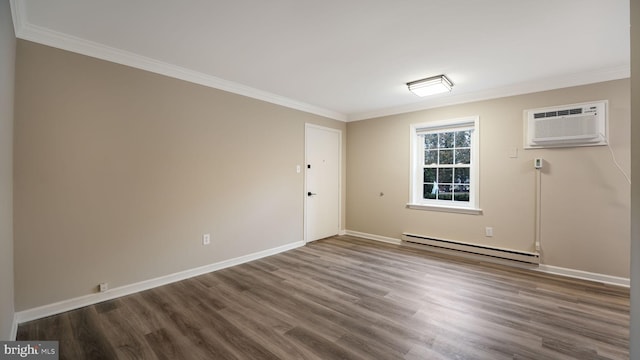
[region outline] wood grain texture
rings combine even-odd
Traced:
[[[529,270],[451,257],[408,247],[373,242],[349,236],[338,236],[314,242],[302,248],[70,312],[22,324],[18,331],[18,340],[60,340],[61,359],[491,359],[629,359],[629,289],[540,273]]]

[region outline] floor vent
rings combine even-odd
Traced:
[[[492,247],[481,245],[449,240],[436,239],[408,233],[403,233],[401,238],[404,242],[429,246],[434,248],[452,251],[486,256],[501,259],[533,264],[540,264],[540,257],[539,253],[528,252],[501,248]]]

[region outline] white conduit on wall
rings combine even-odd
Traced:
[[[541,191],[541,180],[542,168],[544,160],[541,158],[536,158],[534,164],[535,170],[536,170],[535,193],[535,249],[540,255],[541,261],[542,263],[541,240],[541,198],[542,200]]]

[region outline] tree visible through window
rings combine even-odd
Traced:
[[[412,125],[412,178],[410,207],[427,208],[432,205],[436,207],[465,208],[480,211],[477,206],[477,165],[478,140],[477,117]]]
[[[423,195],[423,199],[432,199],[469,202],[471,153],[472,130],[463,131],[429,133],[423,135],[424,141]]]

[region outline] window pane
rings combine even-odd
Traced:
[[[425,134],[424,137],[425,145],[425,149],[437,149],[438,145],[438,134]]]
[[[437,164],[438,158],[438,151],[436,150],[428,150],[426,151],[425,152],[425,161],[424,165],[433,165]]]
[[[455,173],[455,181],[453,182],[460,184],[469,184],[470,180],[470,169],[468,168],[455,168],[454,175]]]
[[[455,201],[459,201],[468,202],[469,200],[469,188],[471,188],[467,185],[456,185],[454,189],[454,199]]]
[[[471,145],[471,132],[472,131],[469,130],[465,131],[460,131],[455,133],[455,146],[459,148],[460,147],[470,147]]]
[[[440,135],[440,137],[439,144],[440,148],[453,148],[454,140],[454,133],[452,132],[446,132],[438,134]]]
[[[423,189],[423,198],[426,199],[436,199],[437,193],[437,187],[435,191],[434,190],[434,184],[424,184]]]
[[[470,164],[470,162],[471,154],[470,149],[456,149],[455,152],[455,163],[458,164]]]
[[[438,184],[439,191],[438,192],[438,199],[443,200],[452,200],[452,186],[450,185],[446,185]]]
[[[453,164],[453,150],[441,150],[439,153],[439,164]]]
[[[438,183],[452,183],[453,181],[453,169],[451,168],[439,168],[438,171]]]
[[[423,182],[426,183],[432,183],[436,182],[436,175],[437,169],[433,168],[425,168],[424,171]]]
[[[445,207],[477,207],[477,187],[474,181],[478,170],[475,162],[477,149],[476,142],[478,130],[475,126],[478,120],[475,116],[469,118],[438,122],[431,126],[427,124],[420,124],[415,128],[412,124],[413,135],[415,140],[411,155],[412,162],[411,201],[415,201],[419,205],[427,206],[438,204]]]

